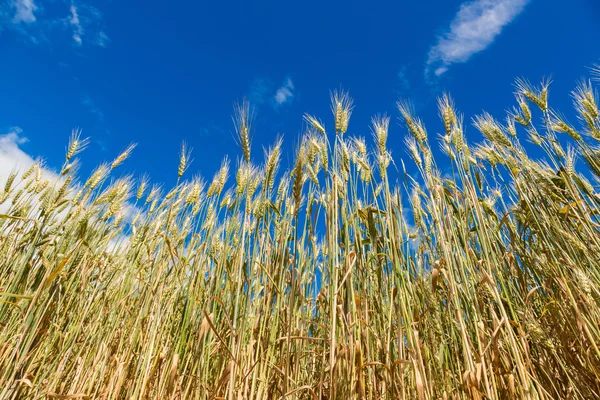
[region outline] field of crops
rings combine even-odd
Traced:
[[[211,181],[191,176],[189,149],[182,147],[176,187],[164,188],[119,173],[133,146],[110,163],[101,165],[86,179],[76,178],[77,160],[87,143],[77,131],[71,138],[62,171],[49,178],[38,164],[25,171],[15,171],[0,188],[0,399],[471,399],[600,399],[600,114],[593,82],[583,82],[572,92],[576,120],[570,122],[548,102],[549,84],[516,83],[516,104],[504,115],[461,116],[449,96],[440,97],[437,107],[445,129],[441,135],[431,134],[407,103],[398,103],[398,115],[406,128],[405,149],[394,149],[394,160],[387,145],[389,117],[373,117],[371,139],[351,136],[352,100],[345,91],[331,93],[332,117],[305,115],[306,130],[289,165],[280,166],[283,150],[279,140],[261,154],[252,144],[251,105],[240,102],[234,117],[240,154],[230,154]]]

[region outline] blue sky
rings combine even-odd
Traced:
[[[392,119],[388,144],[396,160],[406,156],[403,141],[406,131],[399,123],[395,102],[399,99],[410,99],[432,135],[442,130],[437,114],[435,98],[447,90],[466,120],[485,110],[500,118],[513,104],[513,79],[522,76],[534,82],[552,76],[550,104],[569,115],[570,93],[578,79],[591,75],[588,68],[600,60],[600,0],[523,0],[332,2],[314,1],[184,1],[176,2],[92,0],[5,0],[0,3],[0,175],[8,172],[14,162],[25,164],[35,157],[44,157],[49,168],[60,168],[71,129],[79,127],[92,142],[83,156],[82,177],[99,163],[113,158],[131,142],[140,144],[121,172],[139,174],[147,171],[155,182],[175,182],[179,147],[184,139],[194,150],[191,171],[210,179],[225,155],[238,159],[231,118],[233,102],[247,96],[257,109],[252,149],[259,162],[263,147],[273,142],[278,134],[284,134],[288,161],[303,129],[302,116],[305,111],[320,117],[330,127],[329,90],[341,87],[348,89],[356,104],[348,133],[370,137],[369,122],[373,115],[386,112]],[[480,142],[481,136],[467,123],[467,139]]]

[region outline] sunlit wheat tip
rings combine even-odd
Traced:
[[[164,198],[165,201],[168,201],[174,198],[177,193],[179,192],[180,188],[181,187],[175,187],[171,189]]]
[[[195,179],[192,185],[192,189],[189,192],[186,199],[185,204],[188,205],[192,204],[198,201],[199,200],[203,185],[203,182],[198,178],[196,179]]]
[[[515,118],[510,116],[507,116],[506,119],[506,128],[509,134],[514,138],[518,137],[517,136],[517,133],[515,123]]]
[[[353,108],[353,100],[350,98],[349,93],[343,90],[334,90],[330,95],[331,103],[331,107],[334,117],[335,124],[335,128],[336,132],[342,134],[342,135],[346,133],[348,126],[349,120],[351,116]]]
[[[44,180],[39,182],[35,187],[34,189],[34,193],[38,194],[44,190],[48,185],[49,185],[50,181],[45,179]]]
[[[8,177],[5,183],[4,188],[4,192],[6,193],[10,192],[12,185],[16,177],[16,173],[12,172],[11,172]]]
[[[125,161],[131,154],[137,145],[136,143],[129,145],[123,152],[118,155],[112,163],[111,165],[111,169],[113,169],[117,167]]]
[[[397,103],[397,107],[405,121],[406,125],[409,130],[422,146],[427,140],[427,133],[421,122],[418,118],[413,117],[410,105],[406,102],[402,101]]]
[[[326,131],[321,121],[319,120],[315,117],[309,114],[305,114],[303,118],[308,124],[319,132],[326,135]]]
[[[147,204],[151,202],[156,199],[161,191],[161,189],[160,185],[153,185],[146,199],[144,204]]]
[[[455,148],[459,153],[463,151],[465,145],[463,132],[462,130],[462,126],[458,125],[455,125],[451,132],[451,136],[453,144]]]
[[[41,180],[42,176],[42,168],[43,167],[39,166],[35,169],[35,181],[36,185],[37,183],[38,185]]]
[[[250,162],[251,138],[251,123],[252,118],[250,104],[245,98],[241,103],[236,104],[234,107],[234,112],[233,121],[239,143],[242,150],[243,158],[247,164]]]
[[[552,147],[557,155],[562,158],[564,158],[566,155],[560,143],[556,140],[552,139],[550,142]]]
[[[514,118],[520,123],[525,126],[528,126],[531,122],[531,112],[529,107],[523,96],[518,96],[517,98],[519,106],[521,110],[522,116],[523,117],[519,119],[515,118],[520,114],[517,113]]]
[[[367,146],[364,138],[360,137],[355,137],[354,140],[354,144],[357,150],[361,157],[366,157],[367,153]]]
[[[259,186],[262,179],[263,172],[253,165],[249,170],[248,175],[248,180],[247,197],[249,201],[255,193]]]
[[[236,194],[238,195],[242,194],[246,190],[249,178],[249,176],[250,168],[244,165],[240,165],[237,170],[236,175]]]
[[[233,194],[231,190],[228,190],[224,195],[221,202],[220,206],[221,208],[225,207],[229,207],[232,204],[233,200]]]
[[[158,199],[153,199],[150,204],[150,205],[148,209],[148,214],[151,215],[153,214],[156,209],[156,208],[158,204]]]
[[[531,101],[539,107],[542,111],[546,111],[548,106],[547,104],[548,92],[549,81],[542,82],[541,89],[534,88],[528,81],[521,79],[517,79],[516,84],[518,94],[526,98]]]
[[[386,151],[386,146],[388,135],[389,123],[390,119],[386,115],[382,116],[376,115],[372,120],[372,128],[373,136],[377,144],[379,153],[383,155]]]
[[[89,143],[89,139],[85,138],[86,139],[81,139],[81,130],[75,128],[72,132],[67,150],[66,157],[66,162],[70,161],[74,156],[82,151],[86,148]]]
[[[293,182],[292,197],[294,201],[294,216],[298,215],[301,200],[303,180],[304,160],[300,151],[296,158],[295,166],[292,172]]]
[[[422,161],[420,153],[416,142],[414,137],[406,137],[405,140],[405,145],[407,149],[408,147],[409,152],[417,166],[421,168],[422,162]]]
[[[413,216],[415,224],[418,228],[421,225],[422,221],[422,209],[420,196],[416,190],[415,189],[412,196],[412,200]]]
[[[274,146],[270,147],[268,151],[265,149],[265,176],[264,187],[270,190],[272,189],[275,181],[275,176],[277,172],[279,165],[280,161],[282,138],[278,138]]]
[[[215,174],[211,183],[207,191],[207,196],[211,197],[218,194],[219,196],[225,185],[229,175],[229,161],[226,157],[222,162],[220,169]]]
[[[473,122],[474,126],[489,140],[502,146],[511,147],[512,144],[508,137],[504,133],[501,127],[491,115],[487,113],[483,113],[485,114],[475,117]]]
[[[572,93],[574,99],[576,108],[581,112],[586,111],[593,121],[599,118],[600,113],[598,109],[596,98],[597,94],[589,82],[583,81],[578,86]]]
[[[67,194],[73,178],[72,176],[68,176],[64,181],[60,188],[59,188],[57,192],[56,199],[57,202],[61,200]]]
[[[25,192],[25,190],[23,189],[19,189],[12,198],[12,204],[14,205],[18,202],[21,197]]]
[[[79,160],[77,159],[72,162],[66,163],[65,164],[60,172],[60,175],[64,176],[71,173],[71,174],[75,174],[78,169],[79,165]]]
[[[191,150],[184,141],[181,147],[180,154],[178,172],[178,179],[180,179],[188,168],[191,161],[190,156],[191,158]]]
[[[21,177],[22,180],[26,180],[28,178],[35,172],[38,167],[38,162],[35,162],[25,171]]]
[[[447,94],[443,94],[442,97],[438,98],[438,109],[445,127],[446,134],[450,134],[452,128],[456,123],[456,115],[454,109],[453,102]]]
[[[147,188],[149,182],[149,178],[148,175],[144,174],[139,181],[136,193],[136,200],[139,201],[143,196]]]
[[[102,164],[94,171],[84,186],[89,188],[91,190],[95,189],[101,181],[102,181],[108,176],[109,170],[108,164]]]

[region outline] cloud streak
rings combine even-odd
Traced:
[[[87,109],[90,113],[96,116],[99,122],[104,122],[105,117],[103,112],[88,95],[84,95],[82,98],[82,103]]]
[[[78,13],[77,8],[73,3],[70,7],[70,15],[68,19],[70,24],[73,28],[73,39],[78,45],[82,44],[83,29],[81,25]]]
[[[277,105],[281,105],[291,101],[294,95],[293,90],[294,92],[294,84],[290,78],[286,78],[282,86],[278,88],[273,99]]]
[[[69,15],[66,20],[72,31],[72,37],[76,45],[81,46],[84,41],[84,36],[87,44],[97,45],[105,48],[109,41],[108,37],[102,29],[102,13],[96,8],[90,5],[82,3],[77,3],[72,2],[69,8]]]
[[[283,105],[291,102],[295,95],[295,86],[291,78],[286,77],[280,87],[277,87],[271,79],[266,77],[257,77],[249,82],[248,99],[253,106],[259,108],[264,105],[268,105],[277,110]]]
[[[34,13],[38,8],[33,0],[15,0],[13,5],[15,12],[12,22],[16,24],[22,23],[32,23],[36,21],[36,17]]]
[[[504,27],[514,20],[524,9],[529,0],[476,0],[469,2],[463,3],[450,25],[448,31],[439,37],[437,44],[430,49],[428,57],[426,71],[428,75],[432,72],[438,77],[447,71],[451,65],[468,61],[471,56],[486,49],[502,31]]]
[[[80,46],[84,45],[106,47],[110,41],[105,31],[101,12],[94,6],[87,4],[87,0],[64,0],[60,1],[40,0],[9,0],[4,4],[0,4],[0,32],[5,28],[17,32],[35,44],[40,44],[53,40],[66,32],[70,34],[75,46]]]

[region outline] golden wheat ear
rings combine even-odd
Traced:
[[[241,148],[244,159],[246,163],[250,163],[251,149],[251,128],[253,115],[249,101],[245,99],[240,103],[236,103],[234,106],[234,115],[232,117],[236,133],[236,138]]]
[[[79,129],[74,129],[70,137],[66,155],[65,161],[68,162],[76,155],[81,152],[85,150],[89,144],[89,138],[81,138],[82,131]]]
[[[331,109],[334,117],[336,133],[343,135],[346,133],[351,115],[353,110],[353,100],[347,91],[341,89],[339,90],[334,90],[330,95],[331,105]]]
[[[541,83],[538,87],[533,86],[530,82],[524,79],[520,78],[515,81],[516,92],[515,95],[522,96],[535,104],[540,110],[544,111],[548,111],[548,89],[551,83],[551,79],[543,79]]]
[[[447,136],[451,133],[453,126],[456,125],[456,114],[454,110],[454,104],[451,98],[448,94],[444,93],[441,97],[438,98],[438,111],[442,120],[444,124],[445,129]]]
[[[308,124],[310,126],[315,129],[319,132],[325,135],[326,135],[326,131],[324,126],[322,122],[320,120],[313,116],[309,114],[305,114],[303,118]]]
[[[401,114],[407,127],[411,133],[413,135],[420,145],[424,145],[427,141],[427,132],[423,124],[420,119],[415,117],[413,111],[411,104],[407,101],[402,100],[397,102],[397,107]]]
[[[279,137],[276,141],[274,145],[269,148],[264,150],[265,155],[264,176],[263,186],[264,190],[272,190],[275,182],[275,178],[277,171],[279,167],[281,154],[281,148],[283,141],[282,137]]]
[[[133,144],[129,145],[123,152],[118,155],[112,163],[111,165],[111,169],[113,169],[117,167],[122,164],[125,160],[129,158],[134,149],[136,148],[137,144],[133,143]]]

